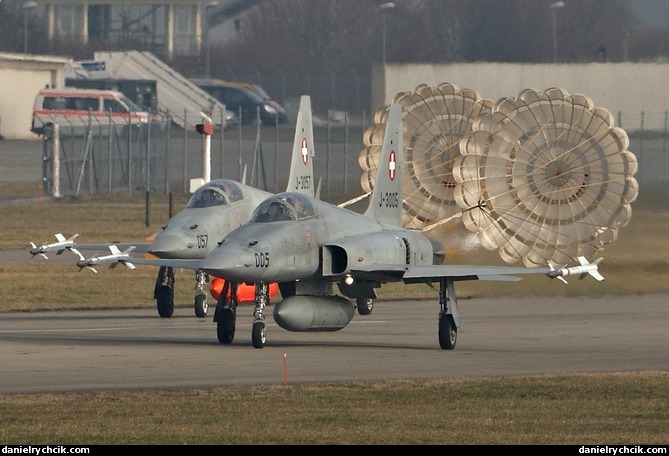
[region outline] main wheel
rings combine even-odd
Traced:
[[[263,348],[266,342],[266,326],[264,321],[258,320],[253,323],[252,332],[252,341],[254,348]]]
[[[444,349],[451,350],[455,348],[457,337],[457,328],[451,314],[441,314],[439,321],[439,343],[441,348]]]
[[[169,318],[173,315],[174,307],[174,292],[172,288],[166,285],[162,285],[157,288],[156,293],[156,297],[157,309],[160,317],[165,318]]]
[[[197,318],[202,318],[206,317],[208,311],[208,307],[207,298],[206,294],[199,293],[195,296],[194,307],[195,314]]]
[[[234,310],[230,309],[222,309],[219,313],[217,320],[217,336],[220,344],[231,344],[234,338],[236,322],[236,316]]]
[[[358,297],[356,301],[358,313],[361,315],[369,315],[372,313],[373,307],[373,299],[359,298]]]

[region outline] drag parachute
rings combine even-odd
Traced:
[[[462,219],[467,229],[478,234],[481,245],[490,250],[497,250],[504,261],[510,263],[521,261],[528,267],[549,265],[561,267],[573,262],[580,256],[588,258],[617,239],[618,228],[626,225],[631,217],[631,203],[637,198],[638,184],[634,176],[637,170],[636,156],[628,150],[629,138],[624,130],[615,126],[613,115],[604,108],[594,107],[588,96],[572,95],[560,88],[551,88],[540,92],[530,89],[524,90],[517,97],[498,100],[490,112],[485,112],[472,122],[471,132],[459,142],[460,156],[453,162],[453,176],[455,180],[454,198],[462,213]],[[424,166],[429,166],[430,160],[423,156]]]
[[[424,84],[417,86],[413,92],[402,92],[395,96],[393,103],[403,106],[404,167],[402,185],[404,200],[403,223],[406,228],[423,228],[458,214],[460,210],[454,199],[456,183],[453,178],[453,164],[460,156],[459,141],[471,131],[475,120],[493,109],[494,102],[482,99],[477,92],[448,83],[443,83],[435,88]],[[364,191],[369,192],[373,189],[385,129],[389,106],[384,106],[375,113],[374,123],[364,132],[363,145],[359,155],[359,163],[362,169],[361,184]]]

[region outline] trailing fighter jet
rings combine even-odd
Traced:
[[[232,293],[222,294],[218,301],[214,317],[219,343],[230,344],[234,340],[237,304],[234,289],[240,284],[255,284],[256,298],[251,338],[254,348],[263,348],[266,342],[266,329],[264,311],[270,300],[268,285],[277,282],[283,299],[274,306],[273,316],[279,326],[290,331],[336,331],[345,327],[353,319],[355,307],[350,299],[376,299],[375,288],[389,282],[438,284],[439,312],[438,341],[442,349],[454,349],[460,322],[454,283],[461,280],[517,281],[522,274],[544,274],[551,278],[589,274],[599,280],[603,279],[596,270],[599,260],[591,264],[583,258],[580,265],[568,268],[495,266],[443,265],[444,251],[441,245],[418,230],[403,228],[401,176],[403,164],[403,141],[401,107],[395,104],[390,107],[376,181],[367,210],[361,214],[326,203],[303,193],[287,192],[270,196],[256,208],[249,222],[232,231],[196,266],[181,263],[182,267],[195,267],[213,276],[224,278]],[[341,295],[335,293],[335,283]]]
[[[113,265],[116,258],[120,261],[120,248],[126,255],[130,247],[139,253],[146,253],[161,259],[203,259],[223,237],[235,228],[247,222],[257,205],[273,194],[229,179],[217,179],[204,184],[193,193],[186,207],[170,219],[151,243],[93,244],[74,244],[77,234],[66,240],[62,234],[55,235],[60,242],[38,246],[31,242],[31,254],[45,256],[45,252],[56,251],[59,255],[64,250],[70,250],[79,256],[78,264],[93,270],[94,265],[107,263]],[[287,189],[314,197],[313,161],[314,143],[310,96],[302,96],[296,124]],[[158,312],[161,317],[171,317],[174,309],[174,267],[160,264],[154,291]],[[195,316],[204,318],[208,311],[206,283],[210,282],[210,293],[217,299],[223,286],[221,278],[209,278],[206,273],[196,269],[195,274],[196,283],[194,301]],[[103,257],[93,257],[88,262],[79,251],[108,250],[112,253]],[[238,287],[238,299],[253,299],[253,288],[244,291]],[[271,288],[273,296],[279,289],[274,283]]]
[[[147,252],[161,259],[203,259],[222,238],[235,228],[248,221],[252,212],[270,193],[227,179],[219,179],[201,186],[193,195],[184,209],[169,220],[150,245]],[[291,158],[291,166],[286,189],[314,196],[313,168],[314,144],[310,96],[303,96],[300,101]],[[171,317],[174,307],[174,268],[169,266],[160,266],[154,293],[159,314],[164,317]],[[206,316],[208,308],[205,284],[210,280],[203,271],[196,270],[196,290],[194,300],[195,315],[201,319]],[[216,299],[222,288],[222,279],[213,277],[211,280],[210,291]],[[274,295],[278,289],[275,284],[271,286]],[[252,290],[242,295],[253,297]]]

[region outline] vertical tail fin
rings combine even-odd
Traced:
[[[286,191],[298,192],[314,197],[314,177],[312,160],[314,155],[314,144],[311,102],[310,96],[303,95],[300,100],[300,104],[295,129],[295,133],[291,161],[291,165],[287,187]]]
[[[403,164],[403,142],[402,109],[401,105],[391,104],[389,111],[385,133],[374,186],[365,215],[380,222],[397,226],[402,226],[402,212],[403,200],[401,188],[401,175]]]

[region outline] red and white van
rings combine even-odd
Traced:
[[[61,131],[66,134],[73,129],[80,134],[90,128],[110,126],[110,122],[115,126],[140,125],[154,119],[148,112],[144,111],[122,93],[117,91],[73,88],[68,87],[59,89],[53,88],[42,89],[35,98],[32,121],[31,131],[40,135],[44,134],[45,125],[59,124]]]

